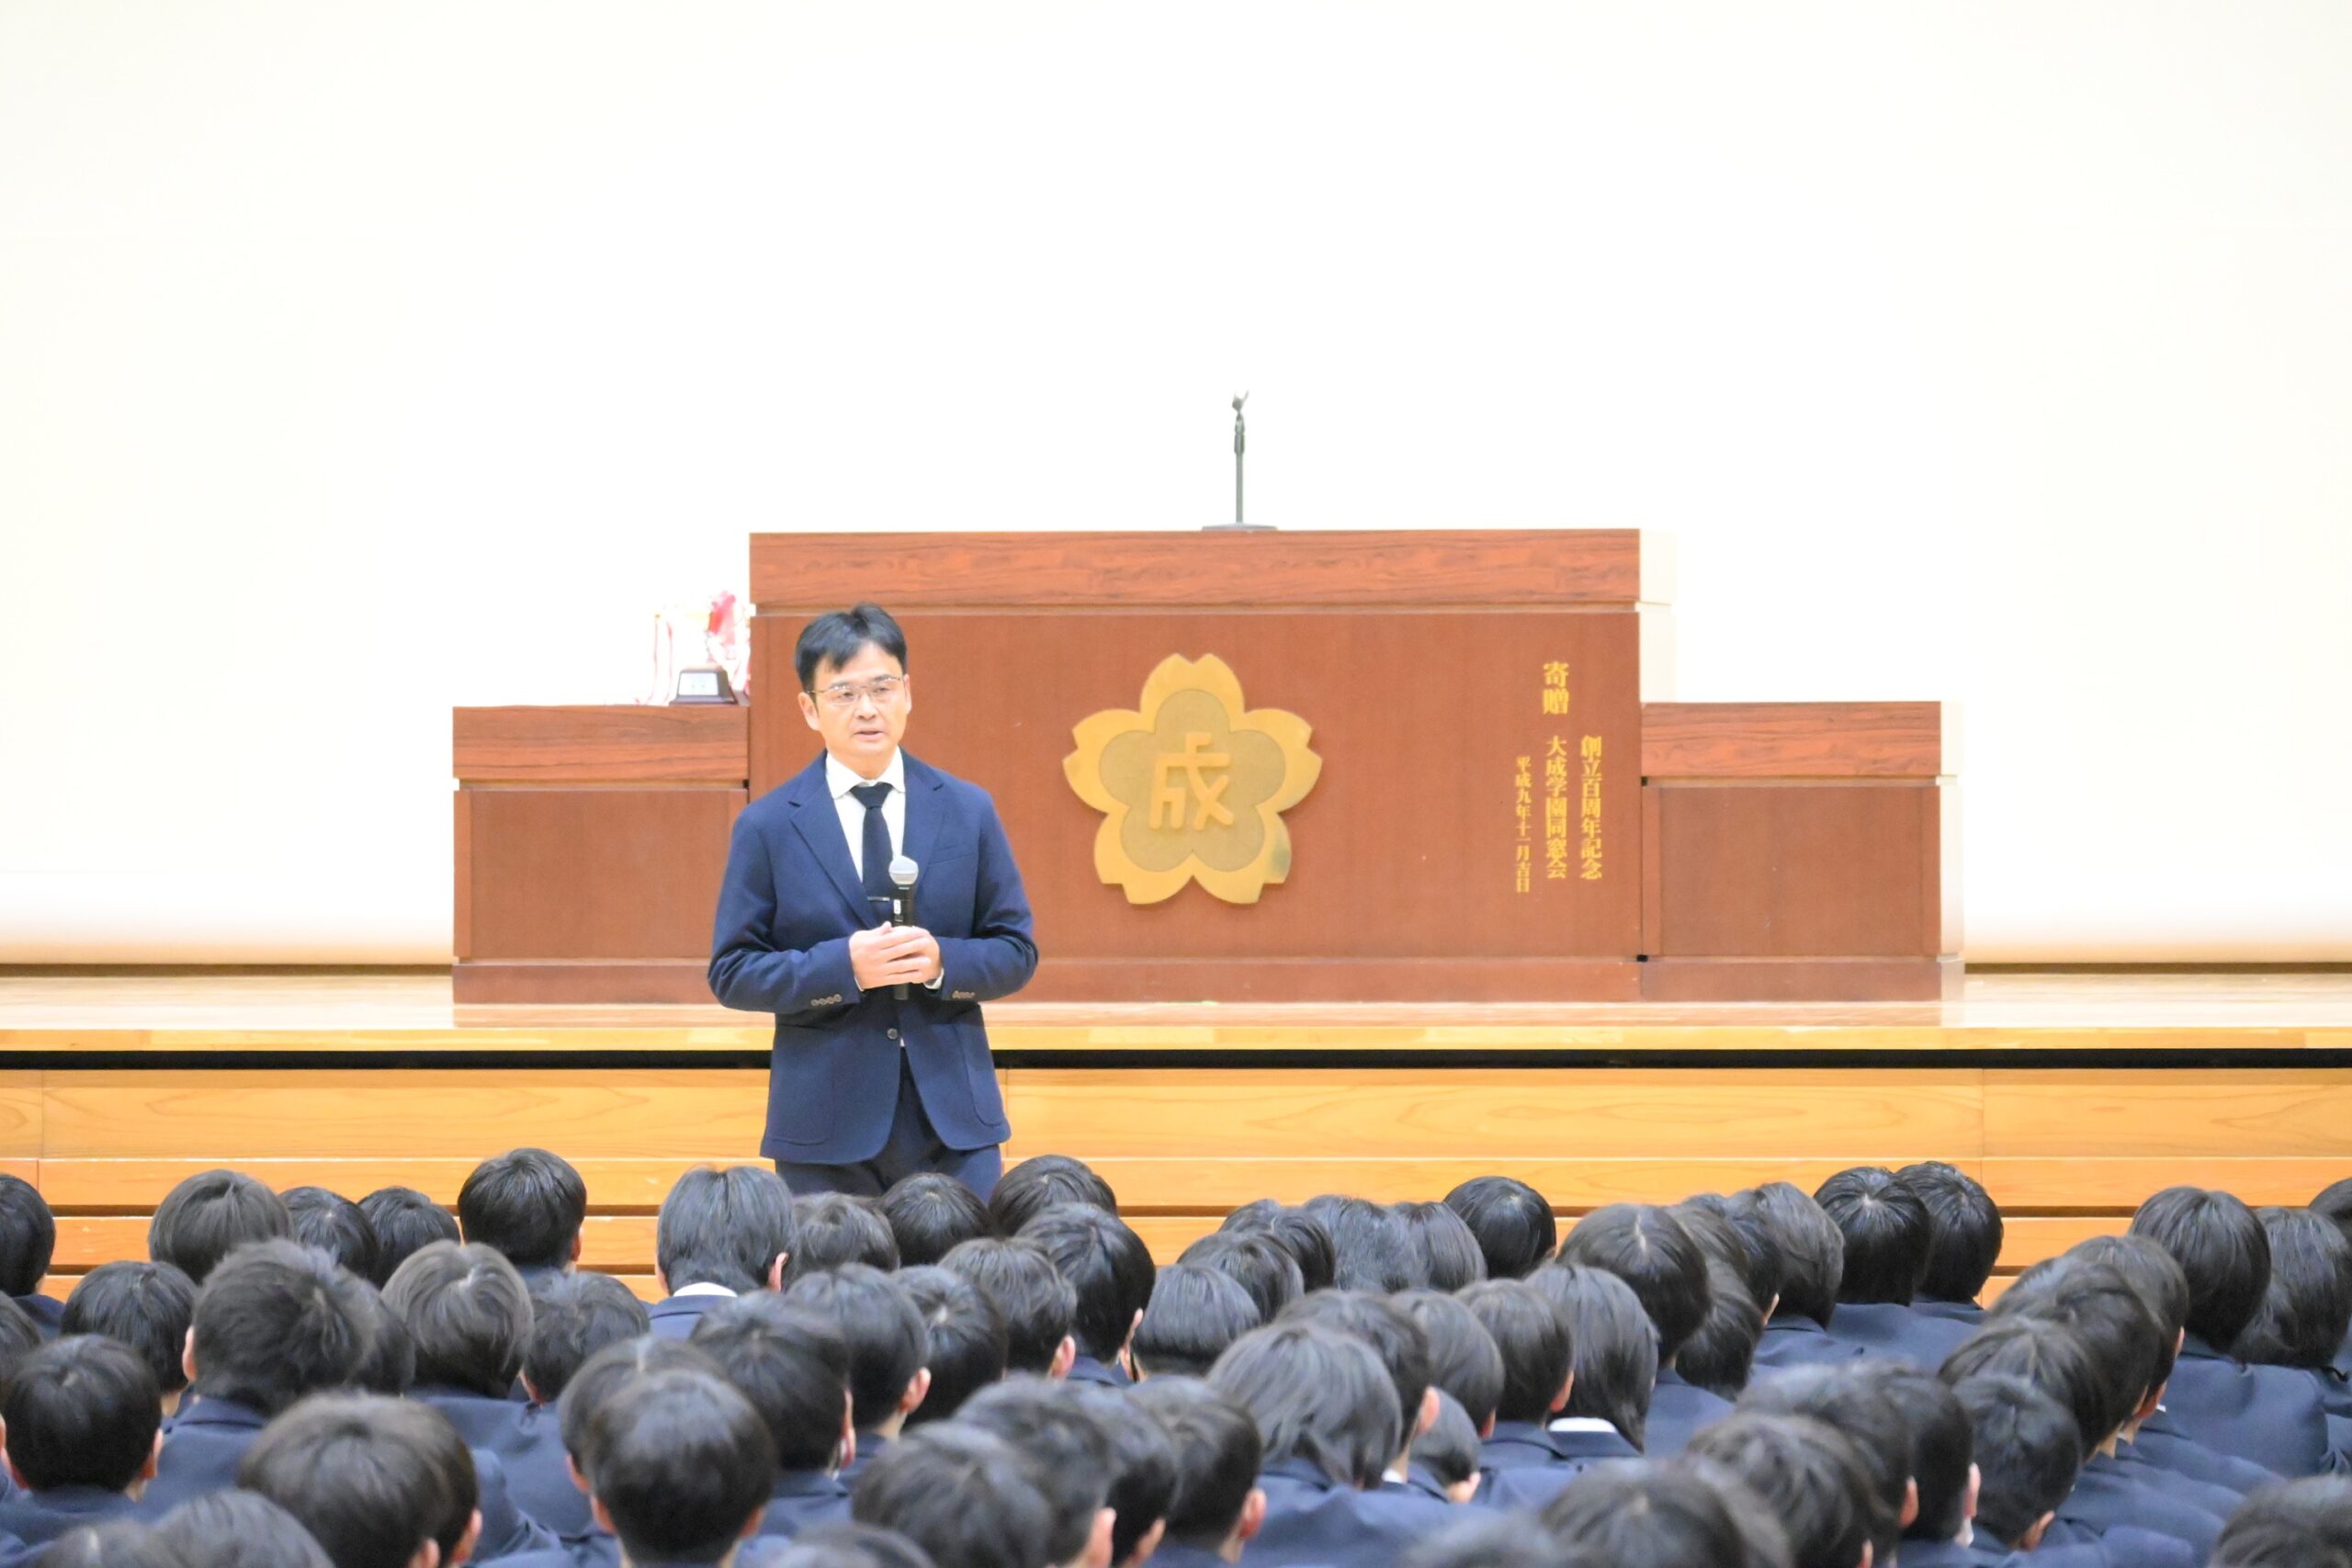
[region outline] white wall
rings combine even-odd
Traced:
[[[0,961],[440,961],[449,951],[447,713],[452,704],[628,699],[639,688],[651,608],[741,581],[748,532],[808,527],[1194,527],[1229,507],[1228,395],[1251,387],[1253,514],[1287,526],[1642,525],[1678,536],[1681,697],[1958,697],[1967,705],[1962,849],[1972,959],[2352,957],[2352,8],[2337,3],[1526,3],[830,4],[0,0]]]

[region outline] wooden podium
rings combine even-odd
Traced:
[[[459,1000],[707,1000],[700,980],[727,820],[817,754],[792,694],[794,638],[813,614],[873,598],[907,629],[913,701],[910,750],[991,791],[1021,862],[1045,957],[1024,999],[1085,1001],[1931,999],[1958,980],[1957,896],[1944,852],[1951,800],[1939,704],[1680,705],[1653,700],[1670,627],[1635,531],[754,535],[752,545],[753,694],[746,727],[741,710],[459,710],[457,982]],[[1178,861],[1200,873],[1168,891]],[[595,912],[626,897],[627,917]]]

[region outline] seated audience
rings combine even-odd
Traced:
[[[1428,1341],[1417,1320],[1398,1304],[1398,1298],[1378,1296],[1366,1292],[1335,1290],[1313,1293],[1287,1309],[1280,1322],[1317,1323],[1354,1338],[1372,1349],[1389,1377],[1398,1410],[1403,1446],[1383,1471],[1383,1490],[1413,1490],[1411,1445],[1434,1421],[1437,1409],[1436,1391],[1430,1383],[1430,1354]]]
[[[358,1200],[357,1205],[377,1240],[376,1271],[369,1280],[379,1288],[408,1256],[435,1241],[462,1242],[463,1237],[456,1217],[424,1193],[411,1188],[395,1186],[376,1190]]]
[[[1764,1325],[1762,1313],[1739,1275],[1724,1263],[1709,1258],[1710,1303],[1707,1316],[1678,1352],[1674,1366],[1661,1366],[1648,1424],[1647,1452],[1659,1456],[1679,1451],[1692,1431],[1727,1413],[1751,1379],[1755,1351]]]
[[[1826,1423],[1805,1416],[1757,1415],[1742,1412],[1696,1434],[1685,1453],[1736,1479],[1774,1514],[1789,1537],[1792,1568],[1871,1568],[1874,1562],[1888,1561],[1883,1546],[1897,1530],[1876,1495],[1856,1443]]]
[[[1438,1393],[1438,1413],[1434,1423],[1415,1441],[1413,1453],[1416,1470],[1427,1472],[1430,1494],[1449,1503],[1465,1504],[1475,1500],[1481,1483],[1482,1438],[1461,1403],[1441,1390]]]
[[[848,1377],[857,1451],[842,1471],[850,1483],[900,1435],[910,1415],[925,1401],[931,1382],[925,1364],[927,1342],[922,1315],[890,1275],[854,1262],[827,1272],[803,1275],[785,1292],[784,1301],[830,1317],[842,1336],[848,1352]]]
[[[1109,1568],[1114,1560],[1115,1517],[1110,1504],[1112,1450],[1107,1433],[1080,1400],[1080,1384],[1023,1375],[982,1391],[968,1402],[955,1425],[984,1430],[1001,1438],[1036,1468],[1038,1487],[1050,1506],[1054,1524],[1046,1562],[1059,1568]]]
[[[1181,1252],[1178,1261],[1183,1265],[1202,1267],[1225,1275],[1242,1286],[1255,1304],[1258,1324],[1272,1321],[1286,1305],[1306,1292],[1305,1279],[1295,1257],[1271,1233],[1218,1231],[1196,1238]]]
[[[1558,1240],[1555,1217],[1547,1199],[1527,1183],[1501,1176],[1481,1176],[1463,1182],[1447,1194],[1443,1202],[1464,1220],[1479,1247],[1488,1279],[1524,1278],[1555,1251]]]
[[[1505,1371],[1500,1350],[1484,1323],[1459,1297],[1430,1291],[1404,1292],[1391,1300],[1419,1325],[1429,1348],[1429,1384],[1460,1404],[1480,1440],[1491,1433],[1503,1391]]]
[[[1842,1267],[1832,1337],[1868,1355],[1889,1357],[1932,1370],[1971,1332],[1973,1325],[1915,1311],[1913,1304],[1930,1260],[1934,1227],[1924,1201],[1888,1169],[1864,1166],[1837,1173],[1818,1188],[1814,1199],[1842,1236]]]
[[[1913,1437],[1902,1404],[1883,1386],[1868,1376],[1866,1362],[1804,1366],[1755,1384],[1744,1393],[1735,1415],[1800,1418],[1821,1423],[1853,1444],[1854,1460],[1869,1487],[1870,1537],[1877,1561],[1892,1561],[1903,1532],[1916,1521],[1919,1503],[1913,1468]]]
[[[838,1474],[858,1453],[850,1384],[850,1348],[831,1314],[786,1301],[772,1292],[757,1292],[727,1303],[700,1321],[689,1343],[710,1357],[722,1376],[745,1397],[768,1428],[776,1451],[778,1468],[754,1536],[763,1539],[789,1539],[812,1525],[848,1517],[849,1490]]]
[[[1259,1307],[1243,1286],[1226,1274],[1204,1266],[1177,1263],[1157,1271],[1148,1303],[1128,1344],[1128,1362],[1137,1381],[1153,1376],[1202,1376],[1228,1346],[1264,1321]]]
[[[1111,1449],[1107,1505],[1114,1515],[1111,1540],[1111,1568],[1137,1568],[1155,1555],[1163,1537],[1176,1483],[1176,1460],[1170,1438],[1157,1417],[1136,1406],[1124,1391],[1095,1385],[1072,1383],[1066,1385],[1102,1432]]]
[[[1417,1262],[1417,1270],[1431,1290],[1455,1292],[1486,1278],[1485,1259],[1476,1237],[1454,1210],[1439,1201],[1416,1201],[1393,1204],[1393,1212],[1402,1220]]]
[[[163,1414],[175,1414],[187,1382],[184,1353],[193,1316],[197,1288],[183,1271],[168,1264],[126,1260],[103,1264],[78,1280],[62,1306],[60,1332],[68,1335],[100,1335],[125,1346],[140,1357],[156,1382]]]
[[[925,1427],[898,1442],[853,1489],[852,1517],[906,1537],[943,1568],[1052,1568],[1069,1560],[1054,1555],[1062,1540],[1042,1461],[1024,1456],[994,1434],[957,1419]]]
[[[468,1177],[458,1194],[456,1216],[468,1244],[489,1247],[502,1254],[528,1280],[540,1274],[560,1272],[574,1267],[580,1255],[587,1202],[584,1180],[571,1163],[542,1148],[517,1148],[480,1163]]]
[[[2290,1529],[2321,1543],[2324,1549],[2352,1557],[2352,1479],[2333,1475],[2301,1479],[2271,1488],[2243,1508],[2224,1533],[2221,1555],[2245,1550],[2253,1535]]]
[[[2256,1212],[2268,1240],[2272,1264],[2269,1284],[2261,1305],[2232,1348],[2239,1359],[2259,1365],[2297,1369],[2308,1374],[2328,1416],[2331,1449],[2339,1456],[2352,1453],[2352,1388],[2332,1365],[2352,1325],[2352,1246],[2333,1222],[2311,1210],[2267,1207]]]
[[[277,1503],[254,1492],[233,1490],[195,1497],[166,1513],[154,1526],[155,1534],[175,1557],[181,1568],[333,1568],[329,1559],[305,1527]]]
[[[1759,1557],[1752,1537],[1734,1511],[1744,1503],[1753,1510],[1753,1498],[1733,1497],[1690,1468],[1647,1461],[1634,1461],[1598,1469],[1558,1494],[1538,1516],[1546,1531],[1568,1548],[1590,1551],[1602,1562],[1624,1568],[1680,1568],[1684,1565],[1737,1565],[1741,1568],[1785,1568],[1787,1551]],[[1766,1538],[1778,1540],[1767,1526]]]
[[[7,1295],[29,1316],[45,1339],[58,1337],[62,1303],[40,1293],[39,1285],[49,1270],[56,1242],[55,1220],[47,1201],[32,1184],[15,1175],[0,1174],[0,1292]]]
[[[37,1568],[183,1568],[170,1548],[152,1528],[138,1520],[118,1519],[96,1526],[80,1526],[55,1540],[28,1561]]]
[[[160,1201],[150,1223],[148,1244],[151,1259],[177,1266],[200,1286],[221,1258],[245,1243],[289,1236],[292,1224],[283,1202],[269,1188],[242,1173],[221,1169],[198,1173],[182,1180]]]
[[[1320,1222],[1331,1240],[1334,1263],[1331,1283],[1335,1288],[1385,1294],[1430,1286],[1424,1261],[1403,1218],[1393,1211],[1363,1198],[1329,1194],[1315,1197],[1305,1206],[1306,1213]]]
[[[1070,1156],[1047,1154],[1023,1160],[1004,1173],[989,1195],[987,1206],[993,1233],[1001,1236],[1014,1236],[1031,1218],[1049,1207],[1063,1204],[1089,1206],[1116,1214],[1118,1202],[1111,1187],[1086,1164]]]
[[[1904,1527],[1898,1558],[1906,1568],[1953,1568],[1978,1560],[1972,1547],[1977,1489],[1973,1435],[1967,1412],[1952,1388],[1928,1371],[1900,1361],[1878,1360],[1867,1363],[1854,1373],[1890,1403],[1908,1438],[1908,1486],[1904,1502],[1912,1516]]]
[[[1999,1209],[1981,1184],[1956,1168],[1939,1162],[1924,1162],[1899,1168],[1895,1177],[1922,1200],[1931,1222],[1928,1265],[1912,1304],[1925,1314],[1973,1325],[1982,1314],[1978,1301],[1998,1258],[2006,1236]]]
[[[922,1404],[908,1415],[906,1426],[912,1427],[951,1417],[973,1393],[1006,1376],[1010,1341],[1003,1320],[992,1303],[969,1281],[940,1266],[930,1265],[901,1269],[894,1280],[923,1320],[930,1385]]]
[[[158,1391],[145,1364],[128,1348],[96,1336],[71,1336],[42,1346],[19,1362],[0,1397],[7,1475],[22,1494],[0,1504],[0,1530],[28,1547],[46,1543],[77,1527],[130,1516],[155,1468],[162,1438]]]
[[[892,1234],[902,1267],[937,1264],[956,1244],[993,1234],[987,1205],[964,1183],[941,1172],[917,1172],[892,1185],[880,1198],[880,1211]]]
[[[373,1226],[354,1201],[327,1189],[316,1186],[299,1186],[279,1194],[288,1214],[290,1238],[328,1254],[357,1278],[376,1283],[379,1247]]]
[[[1150,1379],[1129,1397],[1131,1406],[1159,1421],[1169,1438],[1174,1460],[1174,1486],[1168,1505],[1165,1534],[1151,1561],[1162,1568],[1210,1568],[1239,1562],[1263,1522],[1267,1498],[1257,1483],[1263,1445],[1250,1413],[1197,1379],[1170,1377]]]
[[[1681,1357],[1713,1309],[1713,1272],[1706,1238],[1727,1251],[1741,1245],[1726,1221],[1706,1210],[1684,1212],[1649,1205],[1622,1203],[1604,1206],[1576,1224],[1563,1243],[1557,1263],[1601,1269],[1623,1280],[1639,1301],[1657,1335],[1658,1370],[1645,1420],[1647,1452],[1676,1453],[1698,1427],[1728,1413],[1727,1398],[1690,1380],[1679,1368]],[[1734,1388],[1746,1383],[1744,1364]],[[1752,1357],[1753,1331],[1746,1355]]]
[[[697,1371],[715,1377],[721,1375],[709,1357],[688,1342],[649,1335],[607,1347],[591,1356],[572,1378],[558,1406],[560,1429],[568,1461],[568,1475],[582,1501],[568,1518],[555,1525],[560,1546],[515,1554],[510,1568],[619,1568],[619,1545],[607,1526],[595,1518],[590,1498],[597,1468],[600,1408],[609,1400],[627,1398],[627,1392],[650,1374],[677,1370]]]
[[[817,1525],[785,1545],[781,1551],[760,1558],[759,1568],[936,1568],[927,1553],[911,1540],[893,1530],[845,1519]]]
[[[1546,1426],[1566,1405],[1572,1393],[1574,1347],[1566,1316],[1547,1292],[1528,1280],[1489,1280],[1461,1293],[1461,1299],[1489,1334],[1499,1354],[1504,1376],[1492,1426],[1483,1443],[1482,1468],[1495,1474],[1487,1487],[1491,1503],[1503,1507],[1538,1506],[1590,1464],[1589,1455],[1558,1442]],[[1637,1452],[1621,1438],[1609,1457],[1623,1457]]]
[[[1652,1322],[1635,1293],[1621,1277],[1603,1270],[1571,1265],[1543,1268],[1529,1279],[1555,1305],[1566,1320],[1572,1349],[1568,1401],[1547,1427],[1555,1450],[1585,1462],[1632,1456],[1645,1449],[1648,1414],[1657,1377],[1658,1351]]]
[[[1124,1388],[1134,1381],[1127,1365],[1129,1342],[1152,1294],[1156,1270],[1148,1247],[1114,1213],[1084,1205],[1058,1205],[1038,1212],[1021,1228],[1020,1236],[1040,1247],[1075,1293],[1071,1331],[1078,1351],[1065,1375],[1074,1381]]]
[[[726,1568],[763,1520],[779,1466],[770,1430],[741,1392],[707,1372],[682,1369],[639,1375],[597,1406],[592,1492],[596,1520],[618,1541],[623,1562],[633,1565],[693,1564]]]
[[[531,1324],[520,1380],[531,1404],[553,1407],[585,1360],[604,1348],[650,1333],[650,1317],[645,1304],[625,1285],[612,1276],[591,1271],[544,1272],[530,1281]]]
[[[886,1272],[899,1268],[901,1260],[895,1235],[876,1200],[830,1191],[797,1195],[793,1201],[794,1231],[797,1245],[792,1270],[797,1273],[819,1272],[847,1263],[859,1263]],[[943,1177],[952,1186],[962,1184]]]
[[[790,1190],[773,1168],[741,1166],[724,1168],[703,1167],[684,1172],[666,1196],[656,1224],[656,1280],[665,1296],[648,1310],[654,1335],[682,1340],[691,1334],[695,1319],[729,1297],[763,1288],[781,1289],[797,1244]]]
[[[1035,1241],[986,1237],[960,1244],[943,1259],[942,1267],[967,1280],[995,1307],[1006,1327],[1008,1338],[1007,1371],[1012,1373],[1032,1372],[1057,1378],[1064,1377],[1079,1353],[1071,1330],[1077,1309],[1076,1292]]]
[[[1781,1371],[1802,1365],[1851,1360],[1861,1353],[1856,1346],[1834,1338],[1830,1332],[1842,1286],[1845,1240],[1837,1226],[1812,1198],[1787,1182],[1772,1182],[1741,1194],[1735,1212],[1746,1213],[1768,1236],[1780,1262],[1779,1299],[1761,1332],[1754,1359],[1758,1371]]]
[[[2348,1241],[2352,1243],[2352,1178],[2346,1178],[2331,1184],[2315,1196],[2309,1206],[2312,1211],[2336,1225]],[[2352,1379],[2352,1334],[2348,1334],[2345,1344],[2339,1348],[2333,1363],[2336,1371]]]
[[[1303,1294],[1332,1286],[1336,1270],[1336,1256],[1330,1233],[1320,1218],[1302,1207],[1289,1207],[1261,1199],[1230,1212],[1220,1224],[1220,1233],[1265,1235],[1290,1255],[1301,1272]]]
[[[288,1409],[254,1440],[237,1466],[236,1484],[274,1501],[300,1521],[337,1568],[438,1568],[468,1562],[481,1526],[473,1459],[447,1418],[425,1405],[379,1395],[315,1395]]]

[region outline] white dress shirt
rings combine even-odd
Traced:
[[[826,777],[848,847],[853,867],[861,882],[864,878],[863,854],[865,807],[851,791],[868,783],[888,783],[892,787],[880,807],[894,857],[903,852],[906,815],[905,767],[902,750],[894,749],[885,771],[875,780],[865,779],[828,752],[826,759]],[[944,975],[936,975],[922,983],[927,989],[937,990]]]

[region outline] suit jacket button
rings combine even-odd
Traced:
[[[899,1032],[895,1028],[890,1028],[886,1032],[887,1037],[892,1040],[896,1040],[899,1038]]]

